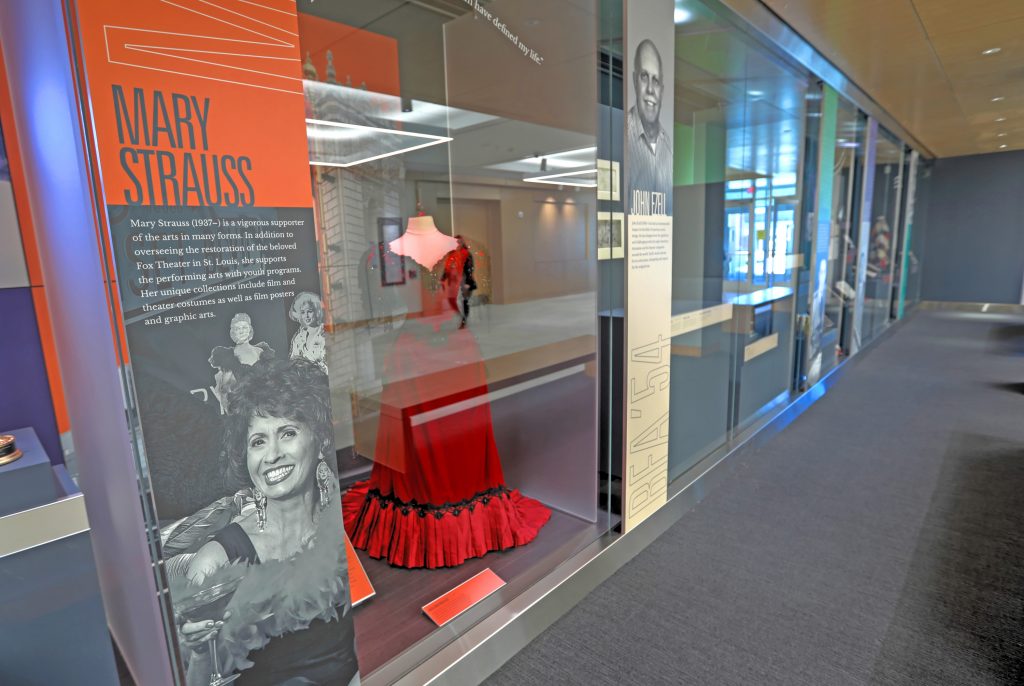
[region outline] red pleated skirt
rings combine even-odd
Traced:
[[[342,498],[344,524],[353,546],[393,565],[411,568],[434,568],[456,566],[471,558],[529,543],[551,516],[548,507],[506,486],[495,441],[483,365],[474,336],[466,329],[449,333],[443,340],[443,359],[454,363],[435,373],[420,374],[426,359],[437,358],[437,343],[403,332],[385,362],[385,384],[381,398],[381,413],[371,479],[355,484]]]

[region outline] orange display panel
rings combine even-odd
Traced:
[[[106,200],[109,205],[310,207],[311,195],[308,178],[294,171],[308,163],[304,126],[295,125],[305,119],[295,2],[263,0],[259,3],[226,0],[218,3],[190,0],[169,3],[156,0],[95,0],[76,5]]]

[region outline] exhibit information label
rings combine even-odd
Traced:
[[[351,604],[354,607],[375,596],[376,592],[347,534],[345,540],[345,547],[349,570]]]
[[[77,0],[74,7],[89,99],[88,108],[109,224],[109,247],[128,353],[124,371],[132,389],[129,407],[145,481],[151,484],[180,652],[188,683],[209,683],[217,673],[266,682],[347,683],[357,673],[334,451],[317,246],[312,203],[295,2],[284,0],[250,2]]]
[[[421,608],[425,614],[438,626],[443,626],[506,584],[506,582],[496,575],[491,569],[487,568]]]
[[[626,181],[627,224],[625,252],[626,301],[625,354],[625,438],[623,474],[623,527],[627,532],[666,503],[668,479],[669,393],[672,327],[671,306],[672,284],[673,119],[674,47],[673,3],[669,0],[631,0],[626,7],[626,56],[627,108],[624,138]]]

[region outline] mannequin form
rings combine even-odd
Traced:
[[[441,259],[450,252],[458,247],[458,241],[454,238],[441,233],[437,228],[431,216],[417,216],[409,219],[406,231],[403,235],[389,243],[390,250],[395,254],[407,256],[425,268],[430,269]]]

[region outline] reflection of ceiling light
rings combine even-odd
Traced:
[[[1004,116],[1000,116],[1002,117],[997,117],[995,120],[995,122],[1005,122],[1007,118]]]
[[[748,90],[746,93],[752,97],[762,97],[764,94],[764,92],[760,90]]]
[[[1005,100],[1005,96],[998,96],[991,98],[991,102],[999,102]]]
[[[998,147],[1001,149],[1004,149],[1008,147],[1007,144],[1002,144]]]
[[[488,169],[521,173],[533,173],[537,170],[538,160],[542,158],[547,160],[547,169],[555,171],[578,169],[594,165],[597,151],[595,146],[557,152],[535,152],[529,157],[488,165]]]
[[[997,54],[1002,51],[1000,47],[994,47],[984,50],[980,53],[987,56]]]
[[[838,147],[845,148],[857,148],[859,147],[859,143],[855,142],[845,142],[843,143],[839,143]]]
[[[569,181],[564,179],[571,177],[578,177],[596,175],[599,171],[596,169],[589,169],[551,174],[542,176],[528,177],[523,179],[525,182],[572,186],[584,188],[590,188],[597,187],[596,180],[592,182]]]
[[[1001,132],[997,134],[997,137],[1006,137],[1007,135],[1007,133],[1003,132]]]
[[[688,10],[681,8],[677,7],[674,11],[674,24],[681,24],[685,23],[693,18],[693,14]]]
[[[844,143],[848,141],[848,139],[844,138],[839,138],[838,137],[837,142],[842,143]]]
[[[355,124],[337,122],[307,118],[307,136],[312,139],[335,141],[360,138],[368,133],[381,133],[412,138],[410,146],[364,158],[343,163],[335,163],[317,160],[311,160],[310,164],[314,166],[327,166],[344,168],[452,141],[451,137]],[[316,127],[327,127],[326,131]],[[417,144],[413,141],[425,141]]]

